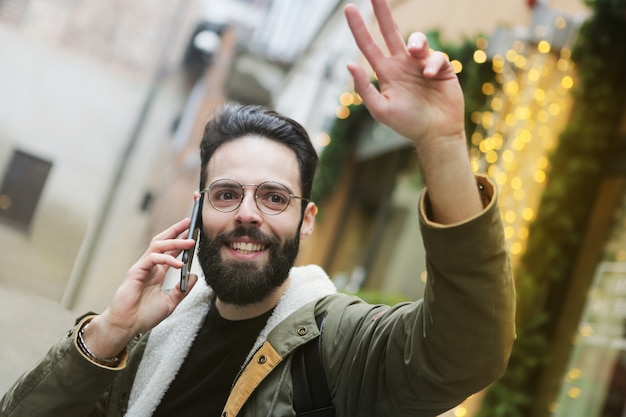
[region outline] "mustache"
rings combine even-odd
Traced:
[[[224,243],[235,238],[244,237],[248,237],[260,243],[270,246],[276,246],[280,244],[280,242],[278,238],[260,231],[258,228],[241,226],[229,231],[219,233],[212,239],[216,242],[220,244]]]

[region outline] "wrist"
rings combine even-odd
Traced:
[[[81,353],[85,356],[91,361],[96,363],[96,364],[108,367],[116,367],[120,364],[122,355],[122,351],[114,356],[107,357],[103,357],[99,356],[92,351],[85,340],[85,334],[91,322],[90,320],[86,320],[80,327],[77,333],[76,343]]]
[[[82,323],[77,333],[76,342],[82,353],[89,358],[104,359],[120,357],[133,337],[119,332],[113,327],[108,325],[107,321],[103,319],[102,315],[98,315],[87,319]]]

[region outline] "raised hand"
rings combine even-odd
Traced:
[[[379,85],[380,91],[371,83],[362,67],[349,63],[348,69],[353,77],[356,89],[373,117],[414,143],[428,190],[428,195],[434,221],[445,224],[450,224],[466,220],[483,210],[469,159],[464,124],[464,98],[458,79],[450,63],[444,54],[430,50],[426,37],[421,33],[412,33],[406,44],[393,18],[387,0],[370,0],[384,41],[388,50],[387,54],[375,43],[358,9],[353,5],[346,5],[345,15],[357,45],[375,72]]]
[[[153,238],[146,252],[128,271],[123,282],[117,290],[109,307],[92,321],[84,335],[85,341],[93,353],[100,357],[116,356],[136,334],[151,329],[173,312],[176,307],[189,292],[197,280],[197,276],[191,274],[188,289],[185,293],[181,292],[178,286],[166,294],[161,289],[167,271],[170,267],[179,268],[183,267],[183,262],[176,258],[184,249],[190,249],[193,245],[193,240],[184,238],[190,222],[189,218],[175,224]]]
[[[380,91],[371,83],[364,70],[358,65],[351,64],[347,67],[355,80],[355,87],[374,118],[390,127],[419,146],[423,142],[455,136],[464,136],[463,105],[463,96],[456,74],[444,53],[431,51],[425,35],[421,33],[412,33],[406,43],[392,16],[390,8],[386,0],[372,0],[373,9],[383,38],[389,52],[385,54],[373,39],[358,9],[353,5],[346,6],[345,15],[357,45],[373,69],[379,82]]]

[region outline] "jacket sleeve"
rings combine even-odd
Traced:
[[[87,317],[69,331],[61,340],[49,350],[44,358],[32,369],[21,377],[5,394],[0,402],[0,417],[44,416],[48,417],[87,416],[97,416],[101,415],[96,407],[97,402],[101,399],[111,384],[115,376],[124,368],[127,358],[126,351],[119,368],[111,368],[100,366],[88,360],[79,350],[76,343],[77,332]]]
[[[330,306],[327,322],[323,337],[324,348],[333,353],[324,356],[324,365],[332,395],[340,415],[359,415],[365,413],[382,416],[434,416],[456,406],[470,395],[484,388],[502,375],[506,367],[514,338],[515,295],[511,269],[493,184],[485,178],[478,177],[485,208],[477,217],[453,226],[442,226],[428,221],[428,195],[423,195],[420,207],[421,226],[427,261],[427,284],[424,299],[391,307],[373,306],[357,301],[344,305]]]

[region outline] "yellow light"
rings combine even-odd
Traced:
[[[516,201],[523,201],[525,197],[525,192],[523,189],[519,189],[514,191],[513,196]]]
[[[360,95],[358,93],[354,93],[353,96],[353,103],[356,105],[358,105],[362,103],[362,99]]]
[[[511,254],[518,255],[522,252],[522,247],[521,243],[517,242],[514,242],[510,247]]]
[[[541,183],[545,182],[546,178],[546,173],[542,170],[537,170],[534,174],[534,178],[536,182]]]
[[[526,67],[527,61],[526,57],[522,55],[518,55],[515,60],[514,63],[514,65],[518,68],[522,69]]]
[[[555,116],[559,114],[561,109],[559,104],[555,103],[552,103],[549,107],[549,109],[548,110],[551,115]]]
[[[492,95],[495,91],[495,89],[492,83],[486,82],[487,83],[483,83],[482,87],[481,91],[482,89],[483,94],[488,95]]]
[[[544,156],[541,156],[537,159],[537,163],[536,164],[538,168],[543,169],[547,168],[549,162],[548,158]]]
[[[511,179],[511,187],[514,189],[520,189],[522,186],[522,182],[521,178],[520,178],[516,176],[517,177],[515,177]]]
[[[510,95],[514,95],[518,93],[519,91],[519,84],[515,81],[510,81],[505,84],[504,89],[506,93]]]
[[[529,221],[533,219],[534,217],[534,211],[530,208],[525,208],[522,213],[522,218],[527,221]]]
[[[504,67],[504,59],[501,55],[497,55],[492,58],[492,68],[494,72],[498,74],[502,72]]]
[[[545,100],[546,96],[545,92],[543,89],[539,89],[539,88],[535,90],[533,96],[534,94],[534,99],[538,102],[542,102]]]
[[[494,163],[497,162],[498,156],[497,152],[493,151],[489,151],[485,156],[486,161],[490,163]]]
[[[537,112],[537,119],[538,121],[543,123],[547,122],[548,118],[548,113],[544,110],[542,109]]]
[[[502,159],[506,162],[511,162],[514,160],[514,156],[515,154],[509,149],[508,149],[504,151],[502,155]]]
[[[478,132],[474,132],[471,137],[471,142],[472,144],[477,146],[480,145],[480,144],[483,139],[483,137],[482,133]]]
[[[593,328],[587,324],[580,329],[580,334],[584,337],[588,337],[593,334]]]
[[[346,107],[345,106],[341,106],[337,108],[336,113],[337,118],[342,119],[344,119],[348,118],[350,114],[350,110]]]
[[[505,213],[504,218],[505,222],[510,223],[511,223],[515,222],[516,218],[517,217],[515,212],[512,210],[510,210]]]
[[[459,406],[455,408],[454,412],[454,416],[457,417],[465,417],[467,414],[467,410],[466,408],[462,406]]]
[[[561,16],[558,16],[555,20],[554,25],[559,29],[563,29],[567,26],[567,22],[565,18]]]
[[[420,276],[420,280],[425,283],[427,280],[427,271],[423,271]]]
[[[571,53],[572,53],[571,49],[565,47],[561,49],[560,53],[560,57],[566,60],[569,60],[571,57]]]
[[[486,171],[488,176],[497,180],[497,179],[500,174],[500,172],[499,168],[497,164],[492,164],[488,166]]]
[[[508,240],[512,238],[515,234],[515,230],[514,227],[510,226],[506,226],[504,229],[505,239]]]
[[[481,64],[486,62],[487,60],[487,54],[482,50],[476,50],[475,52],[474,50],[473,58],[475,62]]]
[[[498,97],[493,97],[491,101],[491,107],[494,111],[498,112],[503,109],[503,104],[502,100]]]
[[[519,235],[520,239],[527,239],[529,234],[529,231],[527,227],[521,227],[518,232],[518,237]]]
[[[562,58],[560,58],[557,62],[557,69],[561,71],[565,71],[569,69],[570,65],[570,61],[566,59]]]
[[[570,380],[574,380],[578,379],[581,375],[581,372],[579,368],[572,368],[567,374],[567,375]]]
[[[565,89],[569,89],[573,87],[574,81],[573,83],[573,78],[570,76],[564,76],[561,81],[561,84]]]
[[[532,140],[532,134],[530,130],[526,129],[521,129],[518,134],[518,136],[523,142],[528,143]]]
[[[525,144],[524,141],[520,140],[519,138],[515,138],[513,141],[513,142],[512,146],[515,151],[521,151],[525,148]]]
[[[500,185],[505,185],[508,180],[506,173],[503,172],[499,172],[495,177],[496,182]]]
[[[577,387],[573,387],[568,390],[568,396],[573,399],[577,398],[580,396],[581,392],[581,390]]]
[[[492,138],[494,145],[494,149],[500,149],[502,146],[504,141],[503,137],[500,133],[496,132],[492,137]]]
[[[354,102],[354,97],[351,93],[345,92],[340,95],[339,100],[340,104],[347,107],[348,106],[353,104]]]
[[[492,127],[493,123],[493,114],[490,112],[485,112],[482,114],[481,121],[482,125],[486,128],[488,128]]]
[[[472,158],[470,162],[471,164],[471,166],[472,172],[477,173],[480,168],[480,161],[476,158]]]
[[[514,115],[510,113],[505,116],[505,122],[508,126],[512,127],[513,125],[514,127],[517,122],[517,120]]]
[[[550,43],[544,40],[543,40],[538,43],[537,48],[540,53],[545,54],[550,52],[551,47]]]
[[[457,60],[452,60],[451,63],[453,69],[457,74],[463,71],[463,66],[461,62]]]
[[[471,113],[470,118],[473,123],[477,124],[481,122],[481,113],[477,111],[475,111]]]
[[[511,49],[506,52],[506,59],[510,62],[514,62],[518,55],[517,51],[513,50],[515,49]]]
[[[516,116],[518,120],[527,120],[530,118],[531,114],[530,109],[526,107],[520,107],[516,109]]]
[[[326,147],[330,142],[331,140],[330,136],[326,133],[321,133],[317,136],[316,140],[318,145],[322,147]]]
[[[536,81],[540,78],[540,74],[538,70],[535,68],[531,68],[528,72],[528,79],[532,81]]]
[[[478,37],[476,40],[476,44],[477,48],[485,50],[488,46],[488,41],[486,38],[482,37]]]

